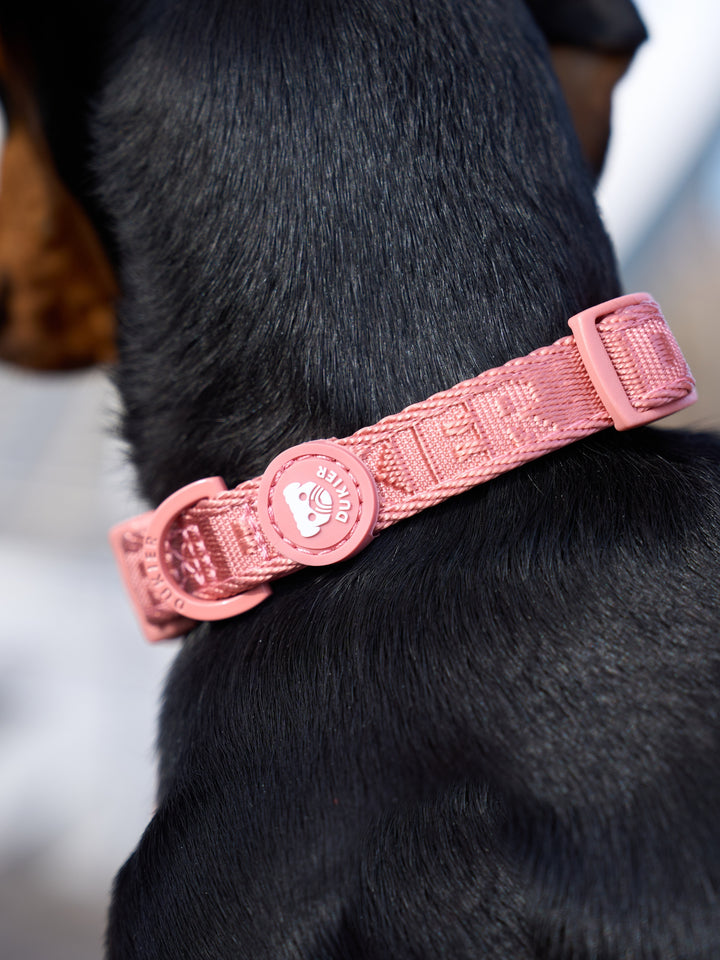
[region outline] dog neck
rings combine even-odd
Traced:
[[[563,336],[568,316],[619,294],[613,256],[595,207],[588,175],[538,29],[522,2],[459,5],[451,10],[422,2],[338,6],[333,17],[308,11],[297,25],[258,11],[249,23],[217,32],[234,40],[203,51],[204,31],[173,21],[161,34],[172,55],[148,59],[146,50],[132,48],[114,72],[98,135],[108,168],[103,189],[116,215],[127,293],[121,312],[119,382],[125,406],[125,433],[138,463],[142,492],[154,503],[197,476],[222,474],[231,486],[260,472],[278,451],[313,436],[344,436],[485,369],[492,368]],[[212,74],[197,73],[192,101],[165,100],[160,64],[189,62],[218,62]],[[138,108],[162,118],[162,139],[128,141],[119,136],[126,111]],[[211,129],[217,148],[208,152],[188,128]],[[143,194],[114,189],[120,170]],[[251,63],[256,85],[247,86],[242,61]],[[416,17],[430,18],[434,29],[418,32]],[[182,159],[182,190],[172,170]],[[232,5],[224,5],[222,17],[233,18]],[[207,430],[211,396],[213,430]]]

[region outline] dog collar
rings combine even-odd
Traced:
[[[276,456],[263,475],[229,490],[218,476],[194,482],[173,494],[156,509],[115,526],[109,536],[123,577],[147,639],[153,641],[182,635],[199,621],[223,619],[249,610],[271,594],[268,582],[306,566],[333,564],[358,552],[386,527],[547,453],[612,425],[621,431],[662,418],[695,402],[694,380],[657,304],[645,293],[619,297],[584,311],[568,321],[573,334],[435,395],[344,438],[303,443]]]

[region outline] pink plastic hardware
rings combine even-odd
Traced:
[[[182,511],[203,499],[216,496],[228,488],[220,476],[197,481],[183,487],[171,495],[153,511],[143,515],[139,520],[149,520],[143,539],[143,559],[146,579],[154,584],[161,603],[171,603],[179,617],[185,619],[185,631],[195,625],[192,621],[220,620],[246,612],[271,595],[271,588],[265,583],[234,596],[217,600],[205,600],[194,597],[181,589],[167,568],[164,545],[173,522]],[[124,557],[122,538],[127,528],[127,524],[119,524],[110,531],[110,540],[145,635],[150,642],[176,636],[182,631],[176,619],[166,626],[151,623],[135,598]]]
[[[626,307],[646,301],[652,302],[651,295],[640,292],[613,299],[587,309],[571,318],[568,322],[572,330],[581,357],[594,387],[612,419],[616,429],[622,432],[666,417],[693,404],[697,399],[697,393],[694,388],[685,396],[662,406],[641,410],[632,405],[600,336],[597,325],[603,318]]]
[[[258,492],[258,515],[264,534],[280,555],[305,565],[315,566],[326,565],[346,559],[365,547],[371,541],[378,514],[379,503],[376,485],[368,467],[350,451],[330,441],[311,441],[296,446],[285,451],[273,460],[263,475]]]

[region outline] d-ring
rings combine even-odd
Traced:
[[[234,596],[217,600],[204,600],[193,596],[180,588],[167,567],[163,547],[170,528],[180,512],[203,499],[215,496],[228,489],[221,477],[212,477],[196,481],[179,489],[160,504],[152,515],[143,543],[144,561],[148,577],[158,585],[160,600],[171,603],[179,615],[202,621],[211,621],[223,619],[243,613],[257,605],[271,594],[271,588],[265,583]]]

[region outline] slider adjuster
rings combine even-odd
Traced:
[[[642,410],[633,406],[599,334],[597,325],[600,320],[626,307],[644,302],[654,304],[652,297],[646,293],[634,293],[610,300],[585,310],[571,318],[568,322],[573,332],[578,349],[592,384],[611,418],[617,430],[626,430],[661,419],[693,404],[698,397],[693,386],[686,395],[661,405]],[[672,337],[668,329],[667,336]]]

